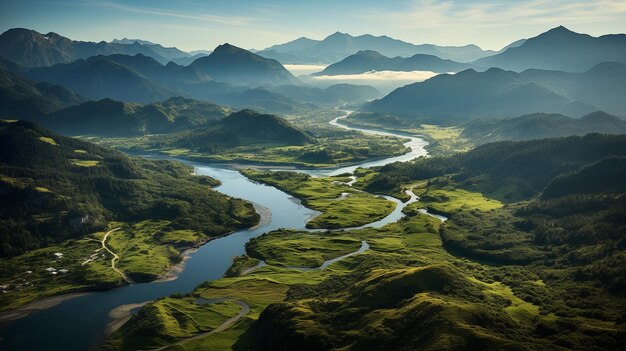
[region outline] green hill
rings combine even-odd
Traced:
[[[169,229],[191,229],[210,237],[253,224],[256,217],[251,205],[239,200],[228,198],[209,189],[208,185],[216,184],[212,179],[190,176],[191,169],[176,162],[162,161],[152,161],[129,157],[119,152],[97,146],[87,142],[58,135],[27,122],[19,121],[0,123],[0,192],[5,200],[1,202],[0,219],[0,256],[5,257],[104,229],[110,221],[133,222],[145,220],[170,220]]]
[[[287,145],[301,145],[315,142],[313,138],[304,132],[278,116],[267,114],[263,114],[250,110],[244,110],[234,113],[210,125],[173,137],[169,145],[205,152],[211,152],[236,146],[259,144],[268,146]]]

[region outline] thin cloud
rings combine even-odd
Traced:
[[[383,80],[390,81],[388,80],[401,81],[409,81],[416,82],[423,81],[437,75],[438,73],[427,71],[372,71],[359,74],[314,76],[313,77],[314,80],[326,80],[349,81],[366,81]]]
[[[159,16],[193,20],[226,25],[245,26],[251,25],[257,22],[256,18],[237,16],[224,16],[208,14],[192,14],[160,10],[151,8],[139,7],[132,6],[110,1],[96,1],[92,0],[87,2],[94,6],[102,7],[124,12]]]
[[[390,11],[378,9],[375,11],[363,13],[365,17],[380,19],[386,19],[393,24],[412,29],[422,28],[465,27],[469,26],[482,27],[498,27],[516,25],[552,25],[559,21],[572,24],[583,23],[594,23],[611,19],[626,19],[626,2],[613,0],[600,0],[592,2],[553,0],[540,0],[487,3],[425,0],[418,0],[412,2],[407,9]]]

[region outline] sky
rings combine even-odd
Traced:
[[[572,30],[597,36],[604,34],[626,32],[626,0],[597,0],[593,1],[561,0],[496,1],[474,0],[406,0],[392,1],[370,0],[321,0],[309,1],[287,0],[264,1],[252,0],[197,1],[187,0],[144,0],[126,1],[104,0],[0,0],[0,32],[16,27],[33,29],[43,33],[54,32],[75,40],[98,41],[127,37],[147,40],[167,46],[175,46],[186,51],[211,49],[225,42],[248,49],[261,49],[304,36],[314,39],[321,39],[337,31],[354,35],[368,34],[385,35],[417,44],[428,43],[443,45],[456,45],[475,44],[485,49],[497,50],[518,39],[532,37],[561,24]]]

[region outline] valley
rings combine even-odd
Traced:
[[[415,1],[387,3],[346,2],[293,3],[275,1],[211,2],[194,1],[161,2],[0,0],[0,13],[7,14],[0,35],[0,350],[139,351],[417,350],[622,351],[626,340],[626,6],[614,0],[572,4],[525,1],[500,3]]]
[[[112,308],[124,304],[143,302],[175,292],[190,291],[199,284],[205,281],[218,278],[230,267],[232,256],[244,254],[244,245],[248,240],[265,232],[281,228],[303,229],[317,213],[293,201],[291,197],[279,190],[252,182],[237,171],[218,165],[214,166],[195,164],[196,169],[195,174],[199,176],[207,175],[220,181],[220,185],[216,189],[222,193],[251,201],[269,209],[271,213],[271,218],[260,219],[261,226],[248,230],[244,229],[219,239],[212,240],[198,249],[185,264],[184,269],[177,276],[175,280],[133,285],[109,291],[78,297],[25,318],[16,320],[0,332],[4,338],[14,334],[19,335],[20,331],[12,332],[13,328],[24,331],[48,318],[61,318],[67,323],[71,322],[65,316],[70,316],[85,310],[94,308],[91,301],[98,299],[98,308],[91,313],[99,313],[99,317],[89,324],[75,325],[71,328],[78,328],[84,335],[82,343],[90,343],[102,339],[109,312]],[[118,237],[119,246],[107,240],[115,252],[120,252],[119,266],[122,270],[126,262],[131,269],[134,261],[145,271],[158,269],[158,261],[149,260],[151,266],[146,266],[146,261],[131,257],[125,257],[123,247],[132,247],[134,241],[142,238],[135,235],[131,242],[126,243]],[[372,219],[354,223],[360,225],[374,222],[376,227],[381,227],[402,217],[401,208],[377,222]],[[57,339],[60,348],[64,341],[55,337],[55,333],[53,329],[46,332],[47,340],[46,344],[50,347],[50,340]],[[160,227],[149,223],[139,223],[141,230],[149,233]],[[21,343],[22,347],[35,349],[42,346],[37,339],[33,339],[32,347]],[[110,268],[110,260],[103,260],[99,263],[103,269]],[[204,264],[208,260],[212,265],[208,276]],[[119,275],[109,269],[110,275],[119,280]],[[377,166],[396,158],[386,160],[376,161]],[[101,247],[100,241],[94,241],[94,247]],[[413,149],[412,153],[419,152],[423,153],[424,149]],[[330,184],[330,180],[322,184],[321,189]],[[73,344],[80,341],[73,338]],[[175,232],[169,234],[178,237]],[[356,169],[357,165],[348,168]],[[380,133],[373,130],[372,134]],[[153,258],[155,253],[149,253]],[[344,190],[340,188],[334,192]]]

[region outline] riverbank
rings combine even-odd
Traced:
[[[65,301],[91,293],[92,292],[74,292],[42,299],[17,308],[13,310],[7,311],[0,313],[0,329],[8,323],[15,320],[26,317],[32,314],[58,305]]]

